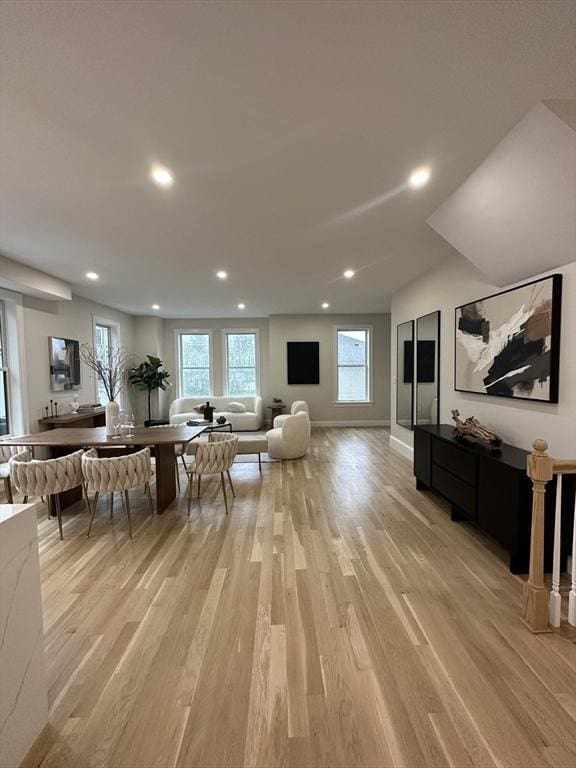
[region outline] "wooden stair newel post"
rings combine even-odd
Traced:
[[[548,445],[545,440],[538,439],[533,442],[533,451],[529,456],[527,462],[527,474],[532,479],[533,491],[529,575],[528,580],[524,587],[524,594],[522,619],[534,633],[551,632],[548,621],[549,613],[549,594],[544,584],[544,531],[545,493],[546,485],[553,477],[554,463],[547,453]]]

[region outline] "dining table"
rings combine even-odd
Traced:
[[[52,448],[59,455],[63,455],[79,448],[106,448],[106,453],[119,455],[123,452],[127,453],[139,448],[150,447],[155,458],[156,512],[161,515],[176,498],[176,457],[175,446],[188,443],[206,430],[205,425],[191,426],[183,425],[176,427],[172,426],[148,428],[136,427],[132,429],[130,435],[122,434],[116,437],[106,434],[106,427],[82,428],[61,428],[15,437],[3,441],[3,445]],[[68,505],[76,499],[69,495],[62,500],[62,506]]]

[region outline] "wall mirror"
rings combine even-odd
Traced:
[[[440,418],[439,401],[440,397],[439,382],[440,338],[440,311],[435,311],[417,319],[416,326],[415,414],[415,424],[438,424]]]
[[[413,429],[413,411],[414,347],[414,320],[397,325],[397,360],[396,383],[396,420],[398,424],[408,429]]]

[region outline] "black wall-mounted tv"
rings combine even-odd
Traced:
[[[319,385],[319,342],[315,341],[309,342],[297,341],[291,341],[287,343],[287,365],[288,385]]]

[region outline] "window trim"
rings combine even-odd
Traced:
[[[213,344],[213,336],[212,329],[203,328],[197,329],[188,329],[175,329],[175,356],[177,372],[177,377],[176,388],[177,398],[188,397],[196,397],[196,396],[183,394],[182,389],[182,383],[181,346],[180,339],[181,335],[208,335],[209,339],[209,386],[210,392],[206,395],[198,396],[199,398],[204,397],[214,397],[214,367]]]
[[[261,370],[259,328],[227,328],[222,330],[223,369],[223,390],[224,396],[229,397],[233,396],[242,397],[257,397],[261,396]],[[228,362],[228,334],[255,334],[255,371],[256,391],[254,395],[243,395],[229,391]]]
[[[0,374],[4,381],[6,420],[7,431],[1,438],[6,439],[13,434],[12,425],[13,419],[11,397],[9,354],[6,327],[7,319],[6,306],[4,301],[0,298],[0,346],[2,357],[2,363],[0,366]]]
[[[334,386],[334,397],[333,404],[339,406],[373,406],[373,345],[372,341],[373,331],[373,326],[369,324],[341,324],[333,326],[333,364]],[[338,333],[344,331],[367,331],[366,374],[366,382],[367,396],[365,400],[342,400],[338,399]]]
[[[95,349],[96,345],[96,326],[103,326],[111,329],[111,345],[116,345],[121,346],[121,325],[119,321],[114,320],[101,316],[93,315],[93,322],[92,343]],[[95,402],[99,402],[98,376],[94,373],[93,379]],[[123,396],[124,394],[122,390],[117,397],[117,402],[122,409]],[[100,405],[107,405],[104,403]]]

